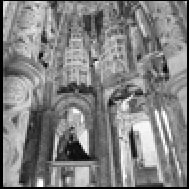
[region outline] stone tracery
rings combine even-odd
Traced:
[[[187,46],[186,37],[184,32],[186,24],[184,14],[177,12],[182,9],[180,3],[160,2],[126,2],[121,5],[117,2],[58,2],[54,3],[45,1],[39,2],[33,2],[10,2],[5,6],[4,15],[3,40],[4,44],[3,53],[4,62],[3,111],[3,144],[7,147],[3,149],[4,163],[4,185],[11,186],[19,186],[19,173],[23,158],[23,150],[27,133],[30,114],[31,110],[40,109],[42,115],[38,124],[41,130],[36,175],[42,176],[45,171],[45,161],[50,159],[48,150],[53,151],[51,141],[55,130],[51,128],[51,124],[57,126],[64,110],[71,106],[80,107],[84,112],[92,141],[90,149],[99,159],[101,178],[97,178],[100,186],[109,186],[122,185],[122,183],[119,170],[114,169],[119,166],[117,150],[114,145],[118,142],[114,135],[117,131],[110,124],[123,125],[123,116],[126,122],[150,118],[159,157],[159,162],[164,180],[164,184],[168,186],[184,186],[187,173],[185,168],[187,164],[186,157],[186,121],[183,117],[181,109],[185,110],[182,96],[186,83],[185,67],[177,76],[172,70],[170,58],[175,56]],[[174,143],[165,137],[168,145],[169,157],[165,156],[161,135],[158,130],[158,125],[154,112],[159,112],[162,106],[167,114],[173,133]],[[111,112],[114,105],[126,98],[129,102],[133,117],[124,116],[125,112]],[[122,138],[128,139],[127,127],[121,129]],[[111,118],[111,113],[121,117],[117,122]],[[128,166],[130,177],[129,185],[135,185],[131,178],[132,170]],[[164,132],[166,123],[163,123],[163,117],[160,113],[160,118]],[[87,26],[87,19],[91,19],[91,26]],[[104,15],[97,20],[98,14]],[[63,86],[65,90],[57,92]],[[179,161],[180,169],[175,165]],[[77,86],[71,91],[70,86]],[[129,154],[130,147],[126,146]],[[175,170],[175,174],[170,173]],[[41,58],[40,53],[44,54]]]

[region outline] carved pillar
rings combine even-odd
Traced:
[[[147,97],[146,101],[148,110],[148,114],[150,118],[152,127],[152,130],[154,137],[157,153],[158,159],[162,173],[164,186],[175,186],[175,181],[172,174],[172,171],[170,163],[166,153],[165,152],[164,148],[165,148],[163,143],[161,133],[159,129],[161,123],[158,122],[155,112],[156,103],[155,99],[153,95],[149,96],[151,97]]]
[[[4,158],[3,166],[3,170],[4,174],[3,183],[6,186],[20,186],[19,181],[21,164],[22,164],[23,153],[23,149],[25,142],[25,140],[29,118],[29,109],[31,105],[32,95],[31,90],[32,92],[32,83],[28,79],[11,76],[4,78],[3,95],[3,103],[4,107],[3,114],[3,145],[5,145],[3,149],[3,160]]]
[[[185,183],[185,179],[183,173],[183,168],[180,164],[180,156],[178,156],[178,150],[176,149],[181,149],[183,145],[180,142],[179,145],[177,140],[175,140],[175,137],[179,132],[174,129],[174,123],[170,124],[171,127],[169,131],[169,121],[166,122],[165,114],[167,114],[162,110],[165,109],[170,106],[164,100],[163,96],[159,95],[156,99],[158,104],[157,111],[159,115],[163,135],[164,135],[167,152],[166,151],[168,161],[169,161],[170,166],[173,179],[174,179],[173,186],[179,186],[183,187]],[[173,114],[169,116],[173,116],[177,118],[175,119],[179,119],[179,117]],[[182,125],[181,119],[179,123]]]
[[[167,93],[175,95],[179,101],[181,106],[185,121],[185,124],[187,124],[187,67],[186,69],[187,63],[185,62],[176,70],[175,71],[171,69],[171,64],[170,67],[170,71],[172,74],[169,81],[165,84],[164,92]]]
[[[37,56],[40,40],[40,34],[44,17],[43,11],[46,4],[45,2],[20,2],[18,8],[20,9],[15,8],[16,4],[13,6],[17,11],[17,17],[16,15],[17,22],[13,23],[13,30],[10,36],[11,42],[13,42],[12,46],[7,47],[3,53],[4,55],[4,86],[3,95],[4,115],[3,119],[4,131],[3,135],[5,147],[3,152],[4,158],[4,164],[3,171],[5,172],[3,180],[4,185],[9,186],[20,186],[19,182],[20,172],[23,156],[23,150],[27,129],[29,117],[29,108],[31,107],[32,95],[33,89],[44,81],[43,75],[43,71],[40,65],[30,59],[24,58],[29,56],[29,58]],[[10,30],[10,24],[6,26],[8,33]],[[9,18],[12,25],[13,20]],[[15,50],[9,51],[10,48]],[[7,158],[10,161],[6,161]],[[5,56],[8,54],[10,56]]]
[[[23,2],[22,3],[22,8],[19,13],[19,15],[14,25],[13,31],[11,36],[13,43],[14,48],[17,53],[29,58],[34,58],[36,61],[38,56],[41,40],[41,33],[42,31],[45,18],[45,10],[47,5],[47,1],[25,1]]]
[[[157,35],[157,36],[165,54],[166,58],[168,58],[172,56],[175,56],[176,53],[180,51],[184,48],[186,48],[186,32],[183,32],[181,25],[185,24],[184,23],[181,18],[178,17],[177,11],[175,11],[173,6],[169,6],[175,4],[177,4],[178,3],[167,1],[162,1],[164,2],[158,1],[151,2],[149,1],[143,1],[143,2],[146,6],[153,20],[154,24],[154,31],[156,31]]]
[[[164,98],[160,95],[158,96],[150,97],[153,98],[153,102],[149,108],[151,111],[149,112],[151,116],[151,118],[153,125],[152,129],[153,129],[156,145],[156,149],[157,149],[160,166],[162,171],[163,179],[165,186],[181,186],[179,187],[185,186],[186,182],[185,178],[183,174],[183,169],[182,165],[178,164],[181,162],[186,165],[186,160],[184,161],[186,158],[186,137],[184,137],[184,133],[180,134],[181,133],[177,128],[179,124],[182,125],[183,121],[181,122],[178,115],[172,114],[174,113],[168,115],[168,117],[173,119],[173,120],[170,124],[173,135],[173,138],[171,139],[166,127],[165,122],[162,118],[162,116],[159,112],[161,108],[167,109],[169,107],[166,103],[166,102],[161,100]],[[177,151],[179,151],[180,149],[180,156],[179,156]],[[182,155],[181,151],[185,149],[185,150]],[[181,127],[180,130],[184,131]],[[153,112],[157,114],[153,115]],[[185,141],[181,139],[185,138]],[[183,142],[179,142],[179,140],[182,141]],[[156,119],[156,121],[153,120]],[[185,157],[182,156],[185,155]],[[159,118],[156,117],[158,116]],[[179,135],[179,139],[178,138]]]
[[[18,11],[18,7],[20,6],[21,2],[15,1],[3,1],[3,10],[4,8],[3,13],[3,42],[9,41],[10,39],[9,37],[13,23],[17,14],[16,12]],[[6,6],[5,10],[4,7],[4,6]]]
[[[106,107],[104,111],[105,113],[105,124],[107,128],[107,138],[108,136],[107,141],[108,148],[109,160],[109,173],[110,171],[109,179],[111,180],[110,185],[112,187],[118,186],[117,184],[116,186],[116,171],[115,169],[116,169],[114,161],[115,160],[114,157],[114,138],[113,127],[110,116],[111,116],[111,115],[108,109],[107,104],[104,106]],[[118,165],[117,169],[119,169],[119,171],[117,171],[118,172],[120,173],[120,169],[118,168],[120,168]],[[119,180],[120,181],[119,183],[121,186],[121,181]],[[107,100],[104,101],[107,102]],[[116,159],[117,160],[119,160],[116,163],[120,160]],[[119,157],[119,154],[118,155]],[[121,180],[121,177],[120,178]]]
[[[130,113],[126,111],[118,110],[116,117],[116,122],[115,124],[117,128],[116,128],[118,133],[119,141],[120,154],[119,161],[121,161],[121,167],[122,179],[122,186],[133,187],[135,186],[135,182],[134,163],[131,154],[131,150],[130,139],[129,135],[131,130],[133,119],[136,119]],[[116,147],[115,145],[115,148],[118,148],[118,146]]]
[[[156,33],[154,31],[152,24],[147,16],[144,11],[142,7],[139,5],[134,12],[134,16],[139,28],[140,28],[140,30],[142,34],[144,40],[144,44],[146,53],[148,53],[152,52],[156,50],[156,40],[155,42]]]
[[[168,123],[170,126],[170,131],[172,136],[173,136],[171,148],[174,148],[174,153],[173,155],[175,159],[179,183],[180,186],[186,186],[187,170],[187,128],[184,121],[184,117],[183,116],[181,107],[177,98],[173,98],[171,99],[165,98],[162,104],[163,109],[165,110],[165,114],[167,114],[168,119]]]
[[[43,113],[43,114],[41,122],[41,138],[39,144],[39,153],[36,167],[36,169],[37,167],[35,176],[36,178],[38,177],[46,179],[47,169],[46,163],[47,161],[51,161],[53,158],[53,149],[54,141],[53,143],[55,129],[54,129],[56,122],[56,118],[55,113],[49,110],[44,112]],[[44,181],[47,182],[44,184],[49,184],[48,181],[49,180]]]
[[[187,171],[187,72],[186,65],[187,63],[180,58],[182,57],[178,57],[178,60],[182,60],[181,61],[178,67],[176,65],[179,61],[172,62],[170,66],[170,68],[171,76],[169,80],[164,86],[163,93],[167,94],[167,97],[162,99],[162,106],[167,114],[169,123],[172,131],[171,130],[175,143],[174,143],[176,150],[176,155],[178,156],[178,160],[180,163],[181,174],[180,177],[183,178],[183,184],[186,185]],[[174,63],[175,65],[175,69],[174,68]],[[171,97],[173,98],[169,98],[169,96]]]
[[[3,116],[4,131],[3,136],[7,142],[14,153],[9,157],[13,159],[8,163],[4,163],[4,168],[3,168],[6,173],[4,179],[4,185],[11,186],[19,186],[19,174],[22,162],[23,148],[25,141],[26,134],[29,117],[29,109],[31,106],[32,101],[34,101],[33,96],[33,90],[38,86],[44,82],[44,73],[42,67],[38,64],[32,60],[17,54],[14,50],[9,53],[5,52],[9,47],[2,53],[9,54],[9,56],[5,56],[4,61],[4,65],[3,72],[4,76],[3,89],[3,108],[4,118]],[[6,154],[6,148],[3,155],[8,158]]]
[[[112,143],[111,143],[113,150],[113,164],[115,181],[115,186],[122,187],[123,185],[121,171],[121,150],[119,140],[119,128],[120,124],[116,118],[117,112],[116,113],[117,107],[109,107],[110,109],[110,118],[109,116],[110,122],[110,127],[112,135]]]
[[[109,126],[106,121],[105,107],[103,99],[104,99],[102,86],[98,86],[97,89],[96,112],[97,110],[97,124],[96,133],[95,133],[97,137],[96,139],[97,141],[95,145],[96,150],[96,156],[99,161],[99,164],[98,181],[100,187],[104,187],[111,186],[111,182],[112,182],[110,178],[111,178],[110,174],[111,174],[110,168],[109,155],[110,157],[109,150],[109,142],[108,137],[111,137],[107,134],[109,134],[108,128]]]
[[[131,129],[131,124],[127,124],[129,123],[125,124],[125,128],[126,129],[122,130],[122,133],[123,139],[122,139],[124,143],[123,145],[124,147],[125,152],[126,150],[125,159],[125,165],[127,166],[122,168],[125,169],[125,174],[123,178],[124,179],[123,182],[125,185],[125,186],[130,187],[134,187],[135,185],[135,181],[134,166],[133,161],[131,155],[131,149],[129,137],[129,133]]]
[[[187,7],[185,6],[183,1],[168,1],[173,13],[174,13],[174,15],[178,20],[179,21],[178,24],[184,37],[184,40],[187,41]]]

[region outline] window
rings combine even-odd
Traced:
[[[67,59],[68,64],[70,61],[71,63],[71,59]]]
[[[114,53],[115,52],[115,48],[112,48],[111,51],[111,53]]]
[[[121,39],[117,39],[117,44],[122,44],[123,40]]]
[[[107,35],[107,37],[111,38],[109,37],[111,37],[111,33],[108,32]]]
[[[79,74],[80,76],[80,83],[87,83],[87,72],[85,71],[80,70]]]
[[[119,30],[120,34],[124,34],[124,30],[122,29]]]
[[[107,61],[107,67],[109,67],[111,63],[112,62]]]
[[[137,61],[141,60],[142,56],[143,55],[139,54],[137,56]]]
[[[124,57],[123,54],[120,54],[119,57],[122,61]]]
[[[71,74],[70,70],[68,71],[67,72],[67,81],[69,82],[71,79]]]
[[[113,60],[117,60],[117,55],[114,55],[113,58]]]
[[[119,47],[117,48],[120,53],[122,51],[122,47]]]
[[[36,187],[44,187],[44,179],[39,177],[38,179],[37,177],[37,182]]]

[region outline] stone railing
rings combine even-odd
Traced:
[[[46,174],[45,183],[46,186],[65,187],[79,187],[77,186],[86,187],[93,187],[97,186],[97,173],[98,163],[95,161],[49,161],[51,162],[47,162],[47,170]]]
[[[135,168],[135,173],[136,185],[144,184],[159,183],[158,176],[157,167],[144,167],[140,168]]]

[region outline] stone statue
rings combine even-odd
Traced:
[[[79,142],[79,141],[76,134],[75,135],[75,130],[72,126],[66,134],[65,134],[61,136],[59,143],[57,152],[57,156],[56,161],[64,161],[68,160],[73,161],[90,160],[91,159],[87,153],[84,150]],[[67,134],[67,137],[66,135]]]

